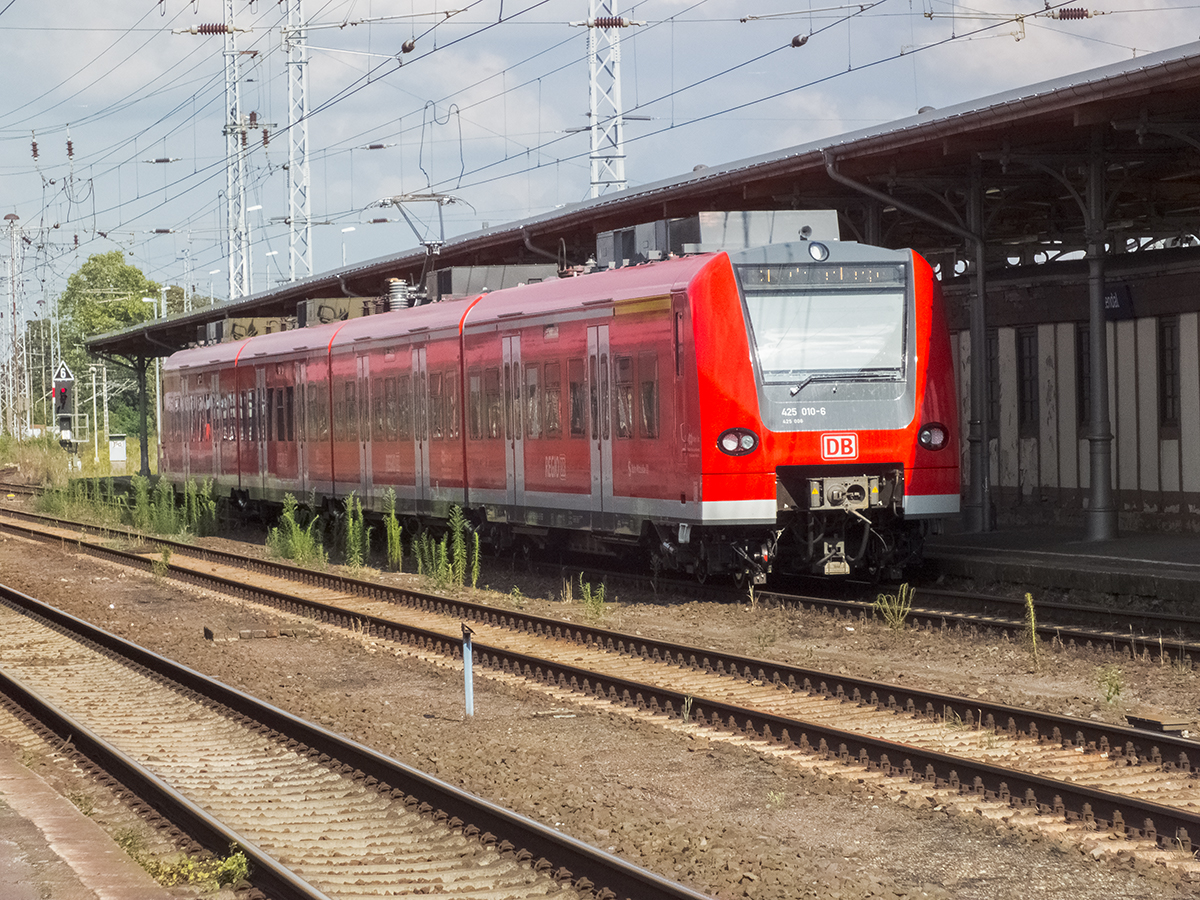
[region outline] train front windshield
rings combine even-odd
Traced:
[[[904,377],[907,280],[907,267],[902,264],[878,265],[788,264],[736,266],[762,376],[765,383],[799,383],[809,379],[836,379],[899,380]]]

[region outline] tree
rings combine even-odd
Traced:
[[[77,379],[77,397],[90,396],[89,365],[93,364],[83,345],[84,340],[93,336],[123,329],[153,319],[158,308],[160,285],[148,279],[139,268],[126,262],[123,251],[92,255],[69,277],[66,288],[59,297],[59,311],[63,357]],[[109,410],[114,419],[132,433],[139,432],[136,396],[110,397]],[[168,312],[173,298],[181,308],[182,290],[168,290]],[[155,401],[155,386],[151,383],[148,401],[152,409]],[[145,297],[155,298],[155,303],[144,302]]]

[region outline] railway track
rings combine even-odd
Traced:
[[[414,892],[466,897],[697,898],[704,896],[466,793],[11,590],[0,587],[0,676],[7,694],[205,846],[222,851],[236,843],[251,859],[256,883],[275,898],[364,898]]]
[[[1185,665],[1200,662],[1200,618],[1147,611],[1121,611],[1103,607],[1037,600],[1038,639],[1068,648],[1105,648],[1132,656],[1145,656]],[[1023,599],[923,587],[918,589],[918,597],[933,602],[914,606],[907,620],[913,627],[929,630],[957,627],[1017,635],[1028,632]],[[210,560],[253,566],[255,570],[289,580],[321,579],[323,583],[351,593],[390,589],[351,578],[320,574],[276,561],[246,558],[159,537],[144,536],[127,529],[102,529],[104,536],[125,536],[182,555],[204,554]],[[873,617],[872,599],[801,594],[756,590],[758,601],[853,618]],[[679,591],[684,597],[727,602],[744,602],[746,592],[688,581],[657,579],[654,583],[655,593]],[[3,516],[82,533],[100,531],[81,524],[20,510],[4,509]],[[611,586],[626,584],[643,591],[650,583],[646,576],[617,572],[588,572],[588,581],[608,581]],[[855,590],[854,586],[842,585],[842,595]],[[549,574],[562,574],[560,566]],[[882,591],[877,587],[870,589],[876,595]]]
[[[1136,843],[1190,858],[1192,837],[1200,834],[1200,743],[1181,738],[840,676],[528,615],[286,567],[298,582],[280,582],[276,564],[244,560],[253,571],[230,567],[230,555],[198,550],[190,560],[172,556],[177,576],[282,609],[452,657],[461,653],[461,621],[472,621],[475,655],[482,665],[531,678],[559,690],[574,690],[600,700],[627,703],[712,728],[729,731],[877,779],[968,798],[1000,815],[1037,816],[1083,830],[1099,829]],[[96,545],[79,545],[88,552],[149,568],[156,553],[124,554]]]

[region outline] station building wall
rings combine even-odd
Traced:
[[[1082,525],[1089,498],[1089,392],[1091,364],[1087,318],[1087,282],[1066,284],[1008,284],[989,292],[987,341],[988,403],[992,497],[998,524],[1043,523]],[[1189,259],[1142,273],[1127,266],[1119,280],[1109,277],[1108,290],[1122,290],[1132,303],[1132,317],[1106,323],[1114,494],[1121,530],[1200,531],[1200,266]],[[947,289],[952,313],[952,341],[959,394],[964,499],[970,479],[969,432],[972,345],[965,321],[967,293]]]

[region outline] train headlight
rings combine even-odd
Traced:
[[[718,446],[721,451],[729,455],[736,456],[746,455],[757,448],[759,441],[758,437],[754,432],[744,428],[734,428],[727,430],[721,434],[718,440]]]
[[[830,252],[828,246],[820,242],[814,241],[808,244],[809,255],[817,262],[822,262],[828,259]]]
[[[949,432],[945,426],[937,422],[927,424],[922,427],[918,435],[918,442],[924,449],[936,451],[944,448],[948,444]]]

